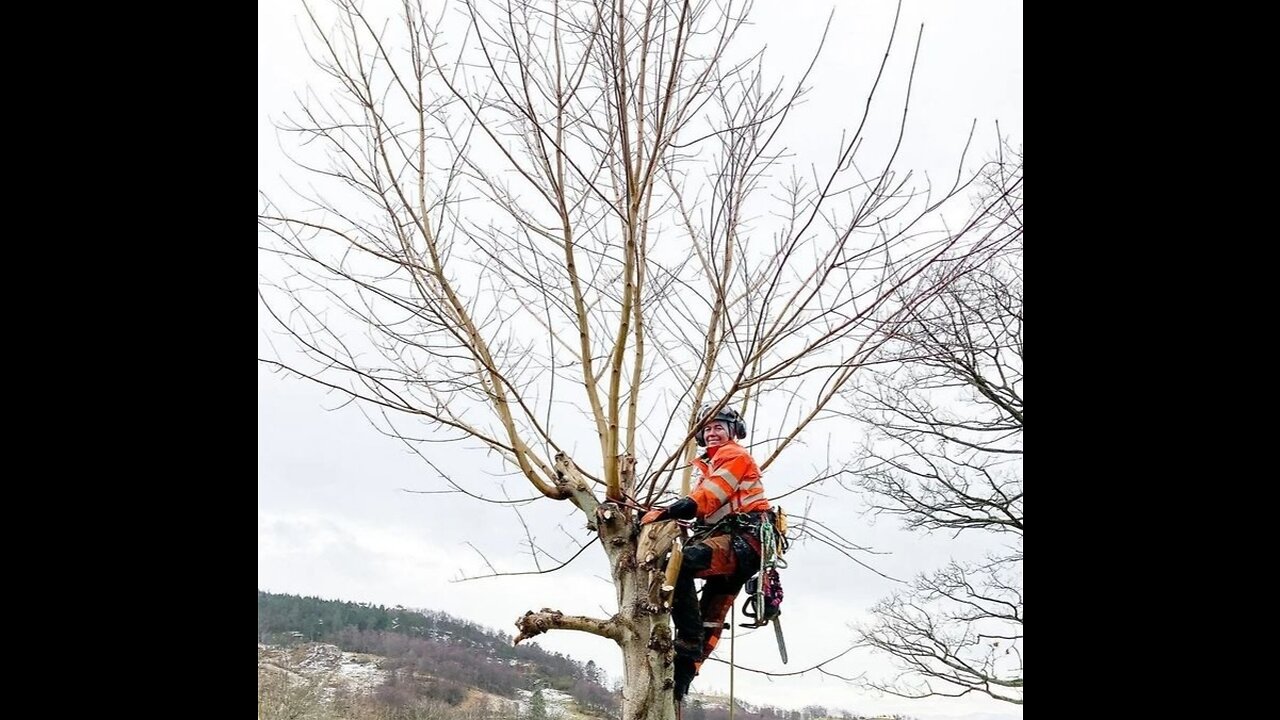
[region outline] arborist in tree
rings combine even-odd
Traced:
[[[701,427],[694,438],[706,451],[693,462],[696,483],[689,495],[667,507],[649,511],[640,519],[642,524],[671,519],[697,519],[691,537],[685,547],[673,599],[672,616],[676,632],[674,647],[676,655],[674,697],[679,704],[702,664],[718,644],[726,616],[743,584],[760,569],[759,524],[776,522],[765,495],[758,466],[746,449],[735,441],[747,437],[746,425],[738,412],[727,407],[711,416],[712,405],[704,405],[698,414]],[[705,578],[700,604],[693,578]]]

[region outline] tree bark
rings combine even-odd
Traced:
[[[623,675],[622,720],[675,720],[675,710],[672,692],[674,655],[671,630],[669,593],[663,592],[665,560],[680,530],[674,522],[657,523],[635,532],[636,517],[632,511],[614,502],[599,502],[570,458],[562,452],[555,457],[556,484],[585,515],[588,527],[597,532],[608,559],[616,592],[618,612],[606,619],[567,614],[550,608],[527,612],[515,623],[520,632],[515,639],[515,644],[551,630],[575,630],[614,640],[623,654]],[[620,459],[625,480],[633,476],[627,470],[635,461],[629,455]]]

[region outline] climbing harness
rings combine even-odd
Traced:
[[[776,508],[774,523],[763,521],[759,523],[758,532],[761,562],[758,574],[749,579],[746,584],[747,598],[743,607],[743,614],[755,622],[742,625],[746,627],[761,627],[779,615],[783,592],[777,569],[786,568],[787,564],[783,556],[789,545],[785,537],[786,517],[781,508]]]
[[[760,627],[769,623],[773,624],[781,660],[786,665],[788,657],[780,622],[780,608],[783,598],[783,591],[778,570],[787,566],[784,555],[789,546],[785,535],[786,527],[786,513],[779,507],[774,510],[773,523],[763,518],[758,527],[761,562],[759,572],[746,582],[747,597],[742,609],[744,615],[752,619],[752,623],[742,623],[743,627]]]

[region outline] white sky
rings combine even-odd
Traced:
[[[513,512],[449,495],[409,495],[401,489],[436,490],[442,486],[431,470],[396,442],[377,433],[353,405],[336,410],[341,400],[301,381],[284,379],[258,368],[258,589],[440,610],[511,634],[518,615],[544,607],[605,618],[616,610],[603,553],[593,547],[568,569],[554,574],[450,582],[461,574],[483,573],[484,562],[466,543],[470,540],[500,570],[532,569],[527,552],[513,550],[522,539]],[[1016,145],[1022,142],[1022,3],[1015,0],[906,0],[892,67],[905,68],[920,23],[925,24],[901,166],[937,173],[952,171],[973,120],[979,121],[975,147],[985,153],[995,145],[995,120]],[[791,663],[784,667],[778,660],[771,628],[738,632],[737,661],[746,666],[785,672],[805,668],[848,647],[853,636],[847,625],[866,617],[865,610],[895,587],[893,583],[852,564],[828,548],[810,543],[793,547],[783,579],[786,595],[783,615]],[[894,9],[892,1],[840,1],[828,46],[810,83],[816,87],[797,119],[808,139],[790,146],[801,159],[827,151],[860,114]],[[258,188],[276,188],[285,167],[270,120],[292,106],[292,94],[314,79],[295,26],[298,4],[285,0],[259,1]],[[738,671],[735,694],[746,701],[795,708],[814,703],[861,713],[901,713],[926,718],[986,712],[1021,718],[1019,707],[975,697],[913,701],[864,694],[849,684],[813,672],[799,678],[769,678]],[[853,498],[811,496],[782,503],[798,512],[806,501],[848,505],[848,512],[824,512],[824,520],[841,519],[840,529],[851,540],[889,554],[874,561],[880,571],[904,579],[983,549],[968,538],[906,535],[889,519],[877,523],[859,514]],[[753,30],[738,41],[740,48],[767,43],[766,66],[793,78],[802,68],[785,69],[814,46],[831,4],[793,0],[758,3]],[[586,537],[578,511],[567,503],[544,502],[525,509],[538,538],[556,549]],[[615,679],[621,671],[620,656],[607,640],[563,631],[538,637],[538,645],[585,661],[592,658]],[[832,667],[843,675],[885,674],[885,660],[856,652]],[[709,661],[694,685],[694,692],[728,691],[728,668]],[[796,456],[764,478],[771,495],[781,491],[788,466],[805,472],[814,464]],[[470,467],[467,452],[441,448],[442,462],[456,468]],[[900,84],[888,79],[883,101],[901,107]],[[259,311],[259,355],[271,356],[263,314]],[[529,494],[528,487],[506,482],[513,496]],[[728,630],[716,655],[728,658]]]

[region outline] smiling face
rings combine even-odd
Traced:
[[[730,434],[728,425],[725,421],[719,420],[713,420],[704,426],[704,437],[707,449],[713,448],[724,444],[730,440]]]

